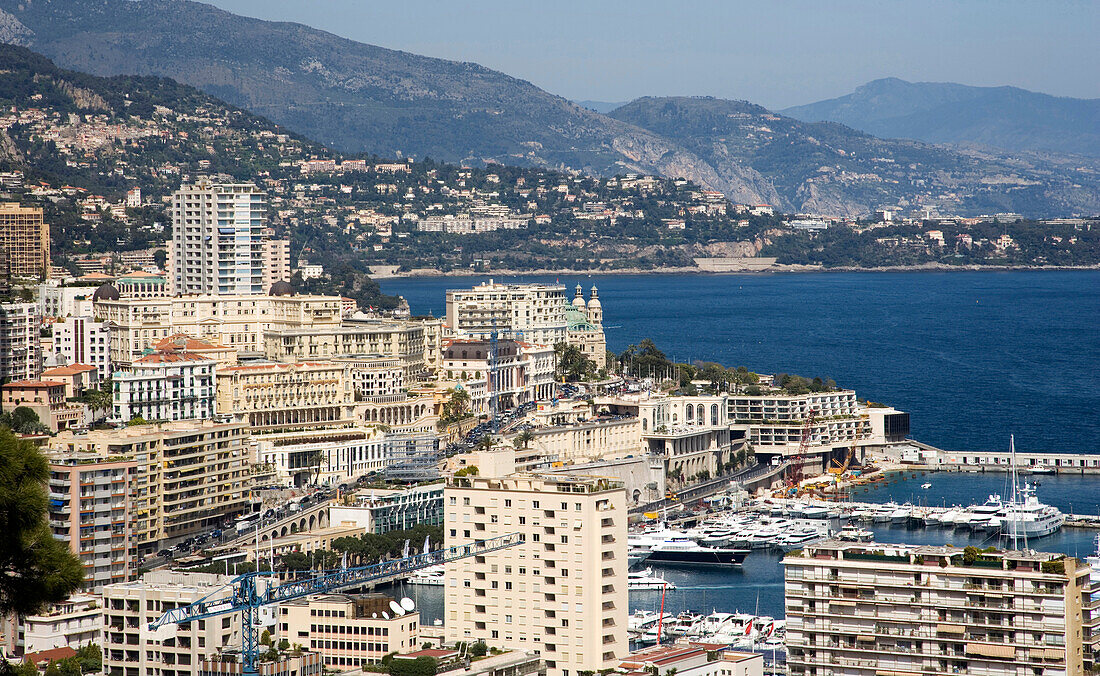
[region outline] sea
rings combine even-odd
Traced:
[[[528,277],[474,276],[380,280],[384,292],[405,296],[414,314],[444,314],[446,288],[466,288],[491,278],[501,282],[554,282],[566,284],[569,296],[579,282],[587,295],[597,285],[609,349],[620,351],[649,337],[675,362],[713,361],[765,373],[788,373],[834,379],[839,385],[855,389],[860,398],[885,403],[911,413],[911,437],[947,450],[1007,450],[1011,433],[1019,450],[1100,453],[1100,271],[986,271],[978,272],[874,272],[749,275],[573,275]],[[739,571],[662,570],[678,588],[665,594],[665,612],[739,611],[783,617],[783,574],[780,554],[754,550]],[[981,503],[991,494],[1007,495],[1004,474],[908,473],[854,495],[856,501],[945,505]],[[1067,512],[1100,515],[1100,476],[1040,476],[1039,498]],[[878,542],[925,544],[988,545],[985,537],[963,532],[874,525]],[[1034,548],[1082,556],[1095,553],[1094,531],[1065,529],[1030,545]],[[442,617],[442,589],[407,585],[396,591],[415,598],[426,622]],[[631,592],[631,608],[656,609],[661,600],[659,592]]]

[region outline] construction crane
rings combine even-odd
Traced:
[[[518,545],[524,542],[518,532],[494,538],[422,553],[372,565],[319,572],[310,578],[292,581],[276,586],[268,578],[276,574],[268,571],[253,572],[237,576],[227,584],[189,605],[170,610],[148,625],[150,631],[161,633],[172,625],[183,625],[195,621],[217,616],[237,613],[241,615],[243,670],[243,676],[258,676],[259,642],[257,632],[261,622],[261,608],[316,594],[330,592],[344,588],[384,583],[405,577],[419,569],[481,555]],[[228,588],[232,594],[225,593]]]
[[[854,459],[858,443],[862,433],[862,420],[857,423],[857,425],[851,445],[842,464],[837,458],[832,460],[829,472],[836,474],[836,479],[838,483],[845,473],[848,471]]]
[[[808,447],[811,433],[812,425],[816,415],[816,409],[810,409],[803,425],[798,451],[791,461],[791,467],[788,476],[788,485],[797,491],[803,479],[803,466],[805,462],[805,454]]]

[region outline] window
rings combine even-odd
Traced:
[[[511,624],[513,619],[513,615],[505,615],[505,623],[507,624]]]

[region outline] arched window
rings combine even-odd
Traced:
[[[643,432],[647,431],[648,429],[648,419],[643,418],[642,421],[642,428]]]
[[[717,404],[712,404],[711,409],[711,424],[715,426],[719,425],[719,412]]]
[[[699,404],[697,407],[697,415],[698,421],[700,425],[705,424],[705,410],[703,405]]]
[[[685,410],[686,418],[687,421],[691,421],[693,418],[693,409],[691,405],[688,405]]]

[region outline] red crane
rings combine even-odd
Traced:
[[[816,413],[816,409],[810,409],[803,425],[798,451],[791,461],[791,466],[788,475],[788,485],[796,490],[798,489],[803,479],[803,466],[805,462],[805,453],[809,445],[811,430]]]

